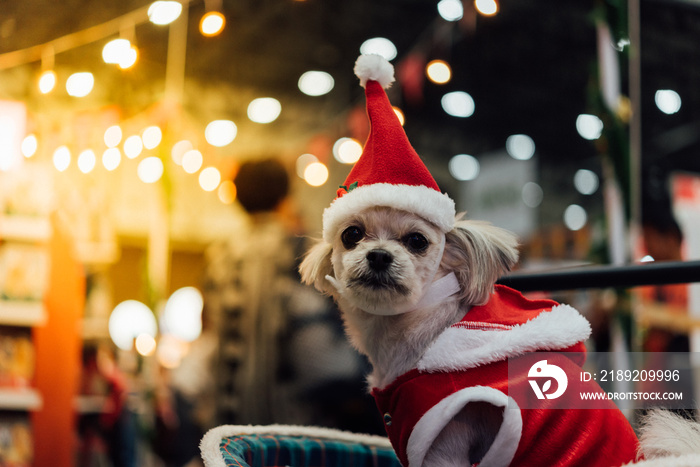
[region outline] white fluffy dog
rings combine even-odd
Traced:
[[[530,300],[510,288],[494,285],[499,277],[511,269],[519,258],[514,234],[482,222],[466,220],[456,215],[454,202],[441,191],[404,134],[384,90],[393,80],[393,67],[380,56],[360,56],[354,69],[365,89],[371,131],[360,157],[323,216],[323,238],[308,252],[300,268],[303,281],[334,297],[341,311],[350,342],[370,360],[374,371],[367,377],[391,442],[404,467],[464,466],[479,463],[480,467],[515,465],[526,466],[606,466],[626,464],[636,459],[639,442],[630,424],[610,400],[591,410],[562,410],[548,399],[534,409],[520,406],[528,401],[515,393],[522,386],[532,395],[529,378],[541,376],[530,372],[553,367],[565,368],[578,375],[585,356],[584,343],[591,331],[589,323],[573,308],[548,300]],[[527,360],[529,370],[510,381],[508,359]],[[568,383],[580,389],[602,391],[595,382],[577,383],[578,376]],[[538,352],[546,352],[548,360],[530,362],[529,358],[539,358]],[[567,387],[557,379],[558,394]]]
[[[419,306],[420,292],[427,289],[434,277],[433,265],[440,248],[442,234],[438,228],[419,217],[403,211],[382,207],[370,208],[347,220],[333,244],[318,242],[308,253],[301,266],[302,280],[335,297],[342,312],[348,336],[354,346],[370,360],[374,370],[367,380],[372,387],[384,387],[401,375],[413,369],[433,341],[447,328],[460,320],[470,306],[484,304],[493,291],[495,281],[516,263],[518,256],[516,238],[509,232],[481,222],[462,220],[457,221],[454,229],[447,234],[438,273],[442,277],[453,271],[459,282],[459,292],[439,302]],[[465,465],[480,461],[493,442],[502,420],[502,409],[486,404],[473,404],[465,410],[448,425],[427,455],[425,466],[451,465],[455,457],[463,460]],[[394,313],[407,306],[418,307],[407,313]]]

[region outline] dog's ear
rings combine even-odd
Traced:
[[[307,252],[299,268],[301,276],[302,282],[308,285],[312,285],[317,289],[322,292],[330,295],[334,290],[332,286],[325,277],[327,275],[333,275],[333,270],[331,261],[332,245],[322,240],[320,240]]]
[[[510,270],[516,263],[518,259],[518,245],[516,236],[510,232],[481,221],[463,220],[458,220],[452,230],[446,234],[446,244],[443,258],[442,267],[449,271],[453,271],[457,276],[461,286],[460,299],[469,304],[478,305],[486,303],[493,290],[494,284],[499,277]]]

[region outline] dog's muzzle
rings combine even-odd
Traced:
[[[456,275],[452,272],[436,280],[429,281],[415,301],[408,301],[404,304],[391,306],[387,308],[372,307],[363,311],[377,315],[396,315],[406,313],[420,308],[434,305],[459,292],[460,288]],[[353,278],[348,286],[352,287],[354,281],[359,281],[359,285],[368,286],[374,288],[392,288],[396,291],[406,295],[410,294],[410,290],[395,281],[387,271],[393,262],[393,256],[385,250],[376,249],[369,252],[366,257],[370,271],[366,274],[357,278]],[[332,276],[324,276],[338,292],[342,297],[347,291],[348,287]],[[433,270],[433,280],[438,271],[445,245],[445,237],[443,237]],[[401,288],[406,291],[398,290]]]

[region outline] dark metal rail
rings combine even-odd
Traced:
[[[589,266],[543,272],[529,273],[514,273],[501,278],[496,282],[524,292],[535,291],[548,291],[569,290],[591,288],[624,288],[648,285],[655,285],[700,282],[700,261],[652,262],[632,265],[618,266]]]

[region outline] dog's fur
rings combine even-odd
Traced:
[[[349,218],[340,227],[331,245],[321,240],[307,253],[300,268],[303,281],[334,297],[342,313],[347,333],[353,345],[370,359],[373,370],[367,381],[373,387],[384,388],[396,378],[414,368],[423,354],[440,333],[463,317],[470,307],[486,303],[498,278],[512,268],[518,259],[517,241],[512,233],[483,222],[464,220],[458,215],[453,229],[445,234],[445,247],[436,275],[433,270],[443,234],[436,226],[409,212],[385,207],[371,207]],[[447,424],[426,454],[424,465],[435,467],[472,464],[480,461],[491,445],[503,419],[503,409],[483,402],[471,402]],[[683,455],[690,459],[688,466],[700,461],[697,447],[700,443],[700,425],[661,412],[643,427],[641,442],[647,459]],[[395,315],[380,315],[363,310],[384,310],[418,303],[421,293],[430,282],[453,271],[458,279],[461,290],[441,303]],[[392,258],[385,270],[377,271],[370,266],[368,253],[380,251]],[[363,234],[360,240],[349,246],[342,242],[342,232],[353,226],[360,228]],[[416,232],[429,242],[424,250],[416,251],[409,246],[408,237]],[[668,444],[668,430],[673,431],[677,446]],[[335,277],[336,286],[328,280],[327,276]],[[336,289],[338,285],[344,289],[342,294]],[[644,465],[655,465],[645,460]]]
[[[367,380],[374,387],[384,387],[397,377],[413,368],[429,346],[442,331],[462,318],[470,306],[484,304],[492,293],[495,281],[515,264],[518,258],[517,241],[512,233],[483,222],[457,219],[454,228],[445,235],[444,253],[436,276],[432,271],[443,235],[439,229],[423,219],[408,212],[384,207],[371,207],[347,219],[330,245],[322,240],[308,252],[300,268],[303,281],[334,297],[343,315],[347,333],[353,345],[370,360],[374,370]],[[426,459],[427,465],[443,466],[441,452],[451,459],[456,452],[464,451],[463,459],[478,462],[490,446],[502,420],[502,410],[486,404],[469,404],[467,408],[447,426]],[[461,292],[436,305],[402,314],[387,316],[369,313],[364,309],[387,308],[418,302],[420,292],[436,277],[442,277],[450,272],[456,273]],[[372,269],[367,258],[369,252],[379,250],[385,252],[393,258],[386,271],[378,272]],[[362,239],[349,249],[342,243],[341,234],[350,226],[358,226],[364,233]],[[414,232],[424,236],[429,245],[422,251],[413,251],[407,244],[407,237]],[[346,288],[342,296],[327,279],[329,274]],[[465,436],[472,440],[465,443]]]

